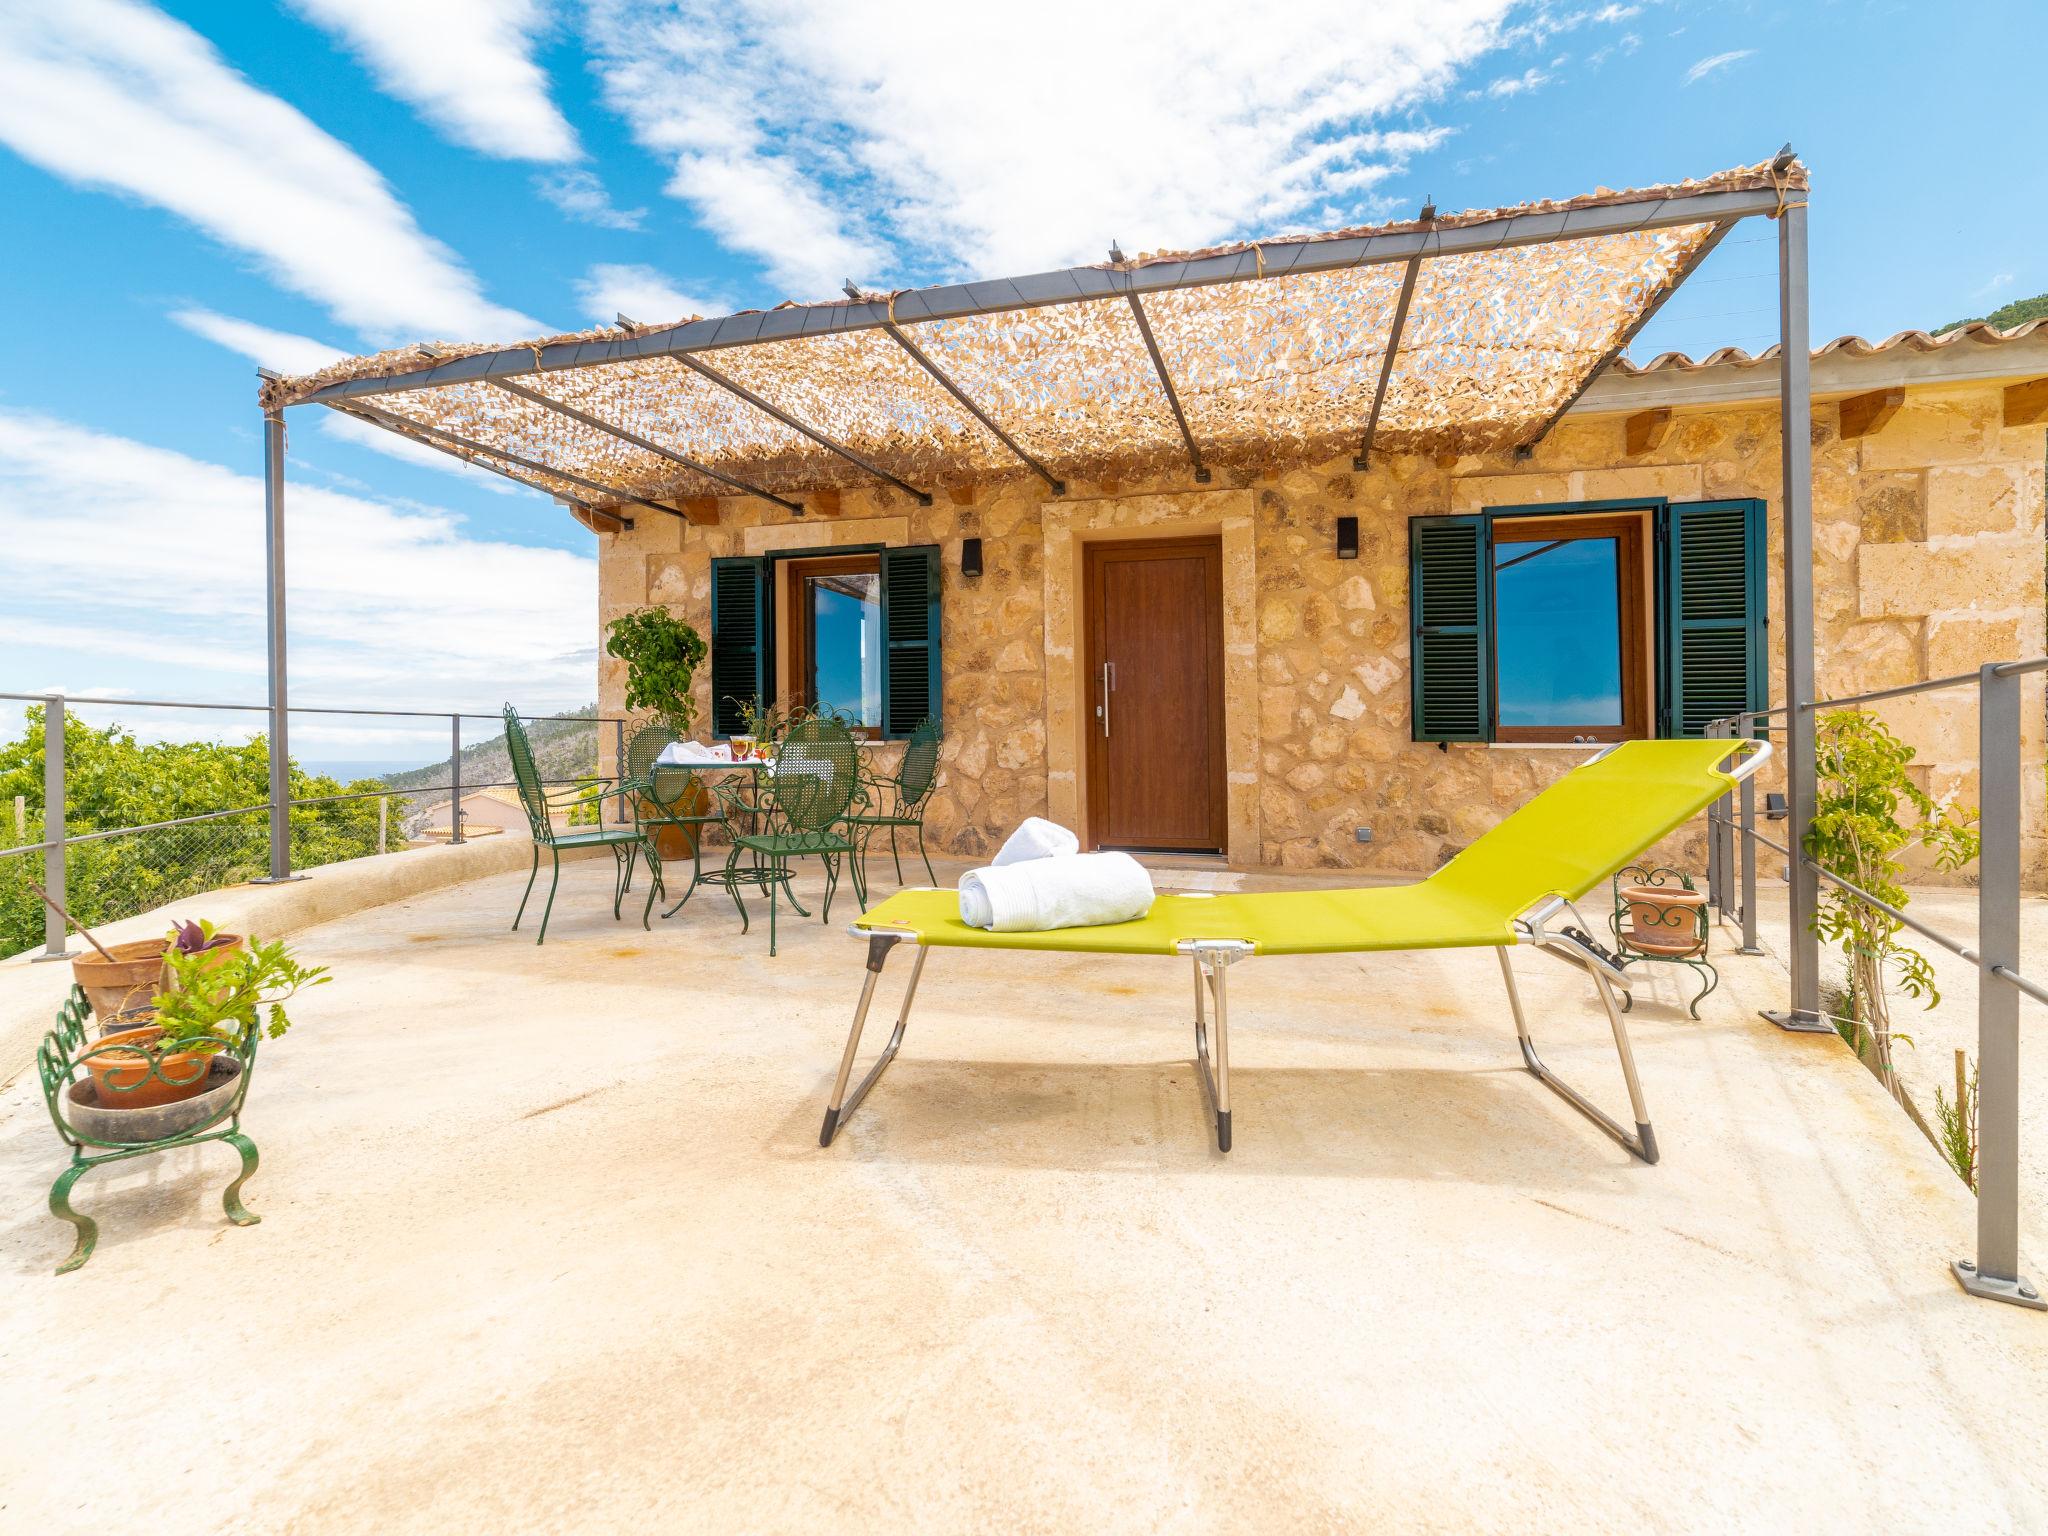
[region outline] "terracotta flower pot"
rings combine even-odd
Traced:
[[[1683,957],[1705,949],[1703,914],[1705,906],[1705,894],[1675,886],[1628,885],[1620,890],[1628,921],[1622,935],[1628,946],[1641,952],[1666,957]]]
[[[147,1005],[164,988],[166,968],[162,959],[168,943],[163,938],[111,945],[112,962],[101,958],[97,952],[88,952],[72,958],[74,980],[85,992],[95,1015],[104,1020],[126,1011]]]
[[[104,1035],[93,1051],[82,1059],[96,1087],[99,1105],[109,1110],[152,1108],[189,1099],[207,1091],[213,1059],[221,1053],[218,1045],[191,1051],[167,1051],[157,1058],[154,1073],[149,1060],[134,1052],[107,1050],[114,1046],[151,1047],[163,1035],[160,1027],[153,1024]]]

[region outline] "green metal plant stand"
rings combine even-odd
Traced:
[[[1615,963],[1623,969],[1638,963],[1658,963],[1682,966],[1696,974],[1702,984],[1688,1005],[1689,1015],[1697,1021],[1701,1002],[1718,986],[1718,971],[1707,957],[1710,926],[1705,902],[1667,908],[1667,915],[1655,923],[1653,932],[1645,931],[1640,918],[1631,923],[1630,900],[1623,892],[1632,887],[1649,894],[1662,890],[1697,895],[1690,875],[1667,866],[1633,865],[1620,870],[1612,879],[1613,907],[1609,922],[1618,952]],[[1622,1010],[1631,1011],[1633,997],[1624,993]]]
[[[75,1246],[55,1272],[62,1275],[84,1266],[97,1246],[98,1223],[74,1209],[69,1198],[80,1179],[92,1169],[178,1148],[222,1141],[239,1153],[241,1169],[222,1194],[228,1220],[238,1226],[254,1225],[261,1219],[242,1204],[241,1191],[260,1163],[256,1146],[240,1129],[239,1119],[252,1075],[261,1029],[247,1029],[241,1042],[215,1037],[180,1044],[175,1051],[160,1051],[148,1046],[88,1040],[87,1022],[92,1012],[82,989],[74,985],[68,1000],[37,1050],[37,1070],[53,1125],[71,1152],[70,1163],[54,1182],[47,1201],[53,1215],[76,1229]],[[209,1068],[209,1088],[195,1097],[149,1108],[119,1108],[119,1094],[136,1092],[152,1081],[182,1084],[191,1080],[167,1065],[166,1058],[192,1049],[195,1044],[221,1047]],[[105,1090],[84,1065],[88,1056],[117,1064],[120,1076],[137,1078]]]

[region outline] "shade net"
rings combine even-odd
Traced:
[[[1423,258],[1372,442],[1388,452],[1466,452],[1509,447],[1536,437],[1702,255],[1717,227],[1705,222]],[[1359,451],[1380,383],[1407,264],[1398,260],[1325,271],[1264,273],[1264,246],[1258,273],[1241,281],[1142,294],[1162,363],[1203,461],[1250,472]],[[483,381],[383,393],[361,404],[652,501],[731,492],[693,463],[782,495],[875,483],[876,476],[671,356],[527,371],[511,380],[644,441],[596,428]],[[1086,479],[1139,478],[1188,466],[1189,450],[1129,299],[1094,299],[897,325],[902,336],[1050,474]],[[885,473],[926,489],[1031,472],[889,329],[863,329],[713,348],[694,355],[705,365]],[[266,388],[266,403],[295,404],[328,383],[425,371],[438,360],[493,349],[442,345],[356,359]],[[1797,166],[1788,178],[1757,166],[1700,182],[1445,218],[1432,227],[1721,188],[1805,186]],[[528,481],[574,501],[602,501],[586,487],[519,470]],[[616,329],[526,344],[533,354],[566,340],[618,338]],[[1188,258],[1177,254],[1142,257],[1111,272]]]

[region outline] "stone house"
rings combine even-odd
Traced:
[[[1706,715],[1782,699],[1780,464],[1776,364],[1727,350],[1699,362],[1672,355],[1604,371],[1528,458],[1506,453],[1377,456],[1363,473],[1347,457],[1194,483],[1184,470],[1135,481],[1070,481],[1058,498],[1024,477],[945,492],[926,508],[889,486],[834,494],[828,515],[791,518],[749,497],[728,498],[699,527],[657,517],[600,537],[600,622],[652,602],[696,623],[718,653],[698,682],[705,718],[735,724],[713,693],[738,678],[779,699],[801,698],[821,674],[804,644],[863,648],[862,687],[883,744],[935,704],[944,727],[943,777],[928,816],[936,847],[969,858],[985,855],[1027,814],[1072,824],[1090,844],[1210,853],[1242,866],[1427,871],[1586,754],[1588,741],[1697,728]],[[1815,612],[1820,695],[1826,698],[1960,672],[2044,649],[2044,422],[2048,422],[2048,326],[2006,334],[1979,325],[1938,339],[1913,331],[1876,345],[1845,337],[1813,357]],[[1930,789],[1973,795],[1974,698],[1957,691],[1888,703],[1879,712],[1916,747]],[[879,699],[876,654],[902,637],[880,633],[883,586],[936,621],[910,696]],[[2027,868],[2044,874],[2042,784],[2030,775]],[[600,713],[622,711],[622,672],[600,665]],[[2042,761],[2043,722],[2028,721],[2027,760]],[[1667,851],[1698,869],[1698,833]]]

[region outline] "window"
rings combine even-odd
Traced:
[[[921,720],[940,713],[939,551],[936,545],[826,552],[813,550],[712,560],[710,661],[714,735],[727,736],[743,730],[742,702],[812,704],[835,711],[869,734],[895,739],[908,737]]]
[[[1611,741],[1646,735],[1650,710],[1646,589],[1649,577],[1641,512],[1605,517],[1498,519],[1491,538],[1495,617],[1493,647],[1495,739],[1530,741]]]
[[[1414,735],[1417,740],[1523,742],[1611,741],[1654,734],[1698,736],[1711,718],[1764,706],[1764,507],[1760,501],[1491,508],[1482,514],[1411,519],[1411,621]]]
[[[794,702],[830,711],[858,727],[877,734],[882,724],[881,674],[882,650],[880,561],[877,555],[783,561],[782,582],[789,599],[783,642],[790,662],[782,691]]]

